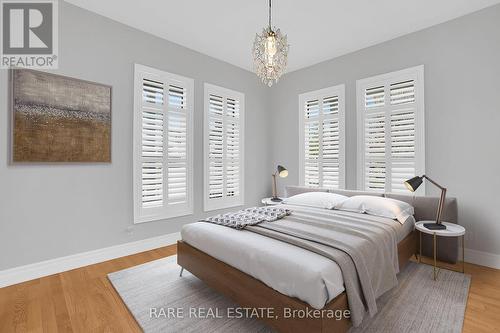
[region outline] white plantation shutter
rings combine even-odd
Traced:
[[[319,167],[320,163],[319,161],[320,153],[319,130],[320,126],[318,120],[314,120],[305,122],[304,161],[304,186],[317,187],[320,185],[319,180]]]
[[[190,214],[192,213],[192,142],[193,80],[137,64],[135,68],[134,147],[134,214],[136,223]]]
[[[231,197],[236,197],[240,195],[240,127],[239,120],[240,106],[239,101],[231,98],[227,98],[226,103],[227,108],[226,123],[225,127],[226,129],[226,154],[225,158],[226,164],[226,196]]]
[[[373,111],[365,113],[364,128],[365,164],[364,169],[366,188],[373,191],[381,192],[385,192],[385,149],[386,145],[385,136],[385,113],[382,108],[385,104],[385,94],[383,86],[365,89],[365,109]]]
[[[424,127],[423,66],[422,66],[358,81],[357,85],[358,111],[359,124],[358,129],[358,180],[361,189],[380,192],[407,192],[404,181],[417,175],[424,174],[425,162]]]
[[[164,154],[164,132],[163,128],[164,120],[163,108],[164,100],[164,88],[163,83],[156,81],[142,78],[142,94],[143,98],[141,110],[142,125],[141,162],[141,179],[142,183],[141,192],[141,205],[144,207],[159,207],[163,206],[164,200],[164,186],[163,182],[164,176],[163,158]]]
[[[341,85],[299,95],[300,141],[301,145],[300,152],[300,168],[299,177],[302,184],[309,187],[345,188],[344,144],[345,142],[344,123],[344,85]]]
[[[167,159],[168,163],[167,186],[167,195],[168,203],[187,203],[188,196],[187,189],[188,166],[187,149],[187,123],[188,117],[186,111],[186,89],[177,85],[170,84],[168,94],[169,107],[167,112],[168,116],[168,126],[167,130],[168,140],[168,152]]]
[[[208,188],[209,192],[209,199],[223,198],[224,188],[224,130],[223,123],[224,97],[213,95],[209,95],[209,101],[208,134],[209,138],[208,141],[209,148],[208,157],[209,163],[208,180],[209,184]]]
[[[243,204],[243,164],[244,94],[209,84],[205,84],[205,131],[204,136],[206,150],[205,155],[205,192],[204,197],[205,211],[230,207]]]

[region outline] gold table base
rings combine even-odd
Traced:
[[[436,233],[433,233],[433,278],[436,282],[440,269],[442,268],[437,265],[437,237]],[[461,271],[457,270],[449,269],[450,270],[458,272],[465,273],[464,247],[465,235],[461,235],[462,253],[462,269]],[[421,263],[422,251],[422,233],[423,232],[419,231],[420,239],[419,245],[420,245],[418,261],[418,263]]]

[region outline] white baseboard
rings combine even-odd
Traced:
[[[174,244],[180,239],[180,232],[155,237],[95,250],[53,259],[0,271],[0,288],[19,283],[54,274],[81,267],[109,260]]]
[[[155,237],[95,250],[68,256],[53,259],[0,271],[0,288],[46,276],[85,266],[125,256],[150,250],[157,248],[174,244],[180,239],[180,232]],[[465,261],[469,263],[500,269],[500,255],[465,248]]]
[[[495,254],[466,248],[465,251],[465,262],[493,268],[500,269],[500,255]],[[460,254],[460,259],[461,257],[461,252]]]

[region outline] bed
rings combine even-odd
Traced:
[[[349,310],[342,272],[336,262],[324,256],[306,249],[249,231],[241,231],[210,223],[200,222],[187,225],[182,229],[182,240],[178,244],[178,264],[206,282],[209,286],[232,299],[242,307],[274,308],[276,313],[283,313],[284,308],[302,310],[310,308],[337,311]],[[282,332],[303,331],[323,332],[327,331],[346,332],[351,324],[349,318],[304,318],[261,318],[272,327]],[[401,269],[417,250],[417,238],[413,229],[413,218],[400,225],[394,222],[397,239],[397,264]],[[286,192],[293,194],[309,191],[307,188],[289,187]],[[355,219],[358,213],[328,211],[328,214],[340,214]],[[417,201],[416,216],[426,215],[427,205],[421,208]],[[447,205],[452,211],[456,203],[453,199]],[[406,197],[407,201],[414,201],[415,197]],[[361,194],[345,192],[346,195]],[[289,209],[299,208],[290,205]]]

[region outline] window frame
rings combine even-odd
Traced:
[[[133,192],[134,214],[134,224],[156,221],[176,217],[189,215],[193,214],[193,143],[194,129],[193,125],[194,115],[194,80],[190,78],[171,73],[139,64],[134,64],[134,88],[133,143]],[[142,81],[144,77],[162,82],[166,86],[177,83],[186,89],[186,97],[187,101],[186,112],[186,192],[186,203],[181,206],[170,205],[165,201],[161,207],[147,208],[142,208],[142,115],[143,99],[142,95],[143,83]],[[168,141],[165,127],[168,123],[168,120],[163,126],[163,149],[164,153],[163,158],[163,168],[164,172],[163,187],[168,189],[168,177],[165,176],[168,171]],[[168,93],[168,89],[164,93]],[[168,103],[166,107],[168,110]]]
[[[309,100],[316,99],[321,100],[327,97],[334,96],[338,96],[339,100],[339,110],[338,114],[339,122],[339,189],[345,189],[346,185],[345,149],[346,145],[345,118],[345,83],[333,86],[299,94],[299,142],[299,184],[303,186],[305,182],[305,128],[304,105]],[[320,188],[324,186],[319,185]]]
[[[380,86],[384,86],[385,98],[385,105],[378,110],[384,109],[385,121],[386,126],[385,133],[385,172],[386,178],[384,192],[392,192],[391,153],[390,116],[392,108],[400,108],[401,106],[392,106],[386,102],[390,97],[390,88],[391,84],[408,80],[414,80],[415,84],[415,175],[425,175],[425,101],[424,96],[425,92],[424,71],[424,65],[421,65],[401,70],[374,76],[356,81],[357,129],[357,189],[365,191],[371,191],[366,189],[365,178],[365,123],[365,89]],[[425,195],[425,183],[423,183],[415,193]]]
[[[203,141],[203,149],[204,159],[203,161],[204,173],[203,199],[205,212],[245,205],[245,199],[245,138],[245,94],[241,92],[236,91],[209,83],[204,83],[204,108]],[[240,186],[239,195],[231,198],[225,197],[214,199],[209,199],[209,112],[210,102],[209,98],[211,94],[220,95],[225,100],[229,98],[239,101],[240,108],[238,121],[240,134],[239,141],[240,150],[239,151],[240,158],[239,165],[239,182]],[[226,140],[224,140],[224,148],[226,144]],[[223,115],[223,119],[228,116]]]

